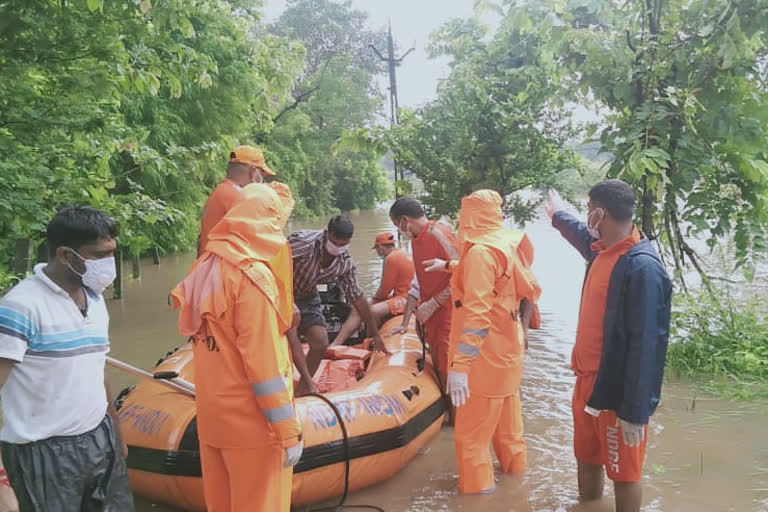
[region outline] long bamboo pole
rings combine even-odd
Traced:
[[[193,383],[179,377],[168,379],[156,379],[152,373],[146,371],[123,362],[108,356],[106,358],[107,364],[131,374],[143,378],[147,378],[173,389],[193,397],[195,396],[195,387]]]

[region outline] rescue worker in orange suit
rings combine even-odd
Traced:
[[[282,232],[294,203],[283,184],[253,184],[244,188],[243,197],[210,232],[208,244],[188,275],[172,292],[174,306],[179,308],[179,332],[192,338],[194,348],[197,420],[206,507],[209,512],[290,511],[292,468],[298,461],[303,450],[301,427],[295,411],[291,359],[285,334],[294,319],[290,249]]]
[[[444,390],[448,366],[448,359],[450,344],[450,331],[453,306],[451,299],[450,274],[440,272],[427,273],[422,262],[426,260],[440,259],[447,261],[458,259],[458,243],[450,227],[440,222],[429,220],[418,200],[410,197],[401,197],[396,200],[390,209],[390,219],[399,230],[402,239],[410,239],[415,265],[415,278],[412,283],[401,326],[393,330],[390,334],[406,333],[411,316],[415,310],[417,320],[424,328],[425,341],[429,347],[432,360]]]
[[[603,495],[605,472],[614,483],[616,512],[639,512],[642,499],[641,475],[647,440],[647,425],[659,402],[669,334],[672,285],[650,241],[633,224],[635,194],[628,184],[619,180],[608,180],[594,186],[589,192],[587,222],[580,221],[565,211],[556,196],[551,194],[545,205],[554,227],[575,247],[588,263],[582,294],[576,339],[572,354],[572,368],[577,377],[572,403],[574,423],[574,450],[577,461],[579,493],[582,501],[597,500]]]
[[[263,183],[267,177],[276,175],[267,165],[263,153],[260,149],[250,146],[238,146],[231,152],[226,176],[214,189],[207,200],[202,212],[200,235],[198,241],[198,257],[202,254],[208,241],[208,234],[230,209],[241,198],[243,187],[252,183]]]
[[[377,235],[372,248],[383,261],[382,277],[377,291],[371,300],[370,310],[373,319],[379,326],[389,317],[403,314],[406,306],[408,295],[415,272],[413,261],[410,256],[404,249],[396,247],[395,235],[389,232],[382,232]],[[341,345],[360,327],[361,323],[360,315],[353,308],[331,345]]]
[[[457,263],[438,260],[425,262],[428,271],[447,270],[452,272],[451,284],[455,310],[451,330],[451,360],[447,378],[447,392],[456,408],[455,445],[459,475],[459,491],[466,494],[487,494],[495,489],[494,474],[490,448],[491,443],[504,473],[522,473],[527,467],[527,453],[524,438],[519,388],[523,366],[525,336],[541,291],[529,268],[533,258],[533,248],[526,234],[503,228],[502,198],[496,191],[479,190],[462,199],[460,212],[458,233],[460,257]]]

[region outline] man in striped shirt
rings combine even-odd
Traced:
[[[377,324],[373,319],[368,302],[358,283],[356,272],[356,264],[348,252],[348,246],[354,232],[354,225],[348,217],[340,215],[331,219],[326,230],[303,230],[292,233],[289,238],[292,253],[294,272],[294,299],[301,315],[298,332],[305,337],[310,346],[310,351],[306,359],[306,365],[303,364],[303,351],[292,342],[293,355],[302,376],[300,390],[305,391],[309,388],[311,377],[317,369],[329,343],[325,322],[316,285],[338,280],[347,299],[354,307],[366,325],[369,333],[374,342],[374,349],[386,352]]]
[[[124,458],[128,450],[120,439],[116,414],[105,378],[105,357],[109,350],[108,327],[109,318],[102,292],[115,278],[116,227],[113,220],[94,208],[74,206],[60,210],[48,224],[47,235],[50,258],[48,263],[37,265],[34,274],[20,282],[0,300],[0,396],[3,408],[2,457],[6,469],[0,470],[0,510],[20,510],[26,512],[74,511],[129,512],[134,509]]]

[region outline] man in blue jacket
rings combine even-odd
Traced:
[[[654,248],[633,224],[635,197],[632,188],[622,180],[607,180],[594,186],[589,192],[587,220],[583,222],[559,208],[555,197],[550,195],[545,206],[555,228],[575,247],[588,263],[582,294],[576,339],[572,355],[572,368],[577,377],[573,398],[574,450],[577,461],[580,501],[598,500],[603,494],[605,472],[614,483],[617,512],[639,512],[642,499],[641,475],[646,445],[648,421],[659,403],[669,332],[672,285]]]

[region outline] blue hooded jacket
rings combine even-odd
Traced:
[[[621,419],[636,424],[646,424],[660,401],[662,381],[669,336],[672,284],[654,248],[648,239],[644,238],[617,260],[610,277],[604,322],[604,337],[599,370],[588,406],[598,410],[614,410]],[[587,225],[566,212],[560,211],[552,217],[552,224],[580,253],[588,262],[587,274],[597,254],[590,247],[596,240],[588,234]]]

